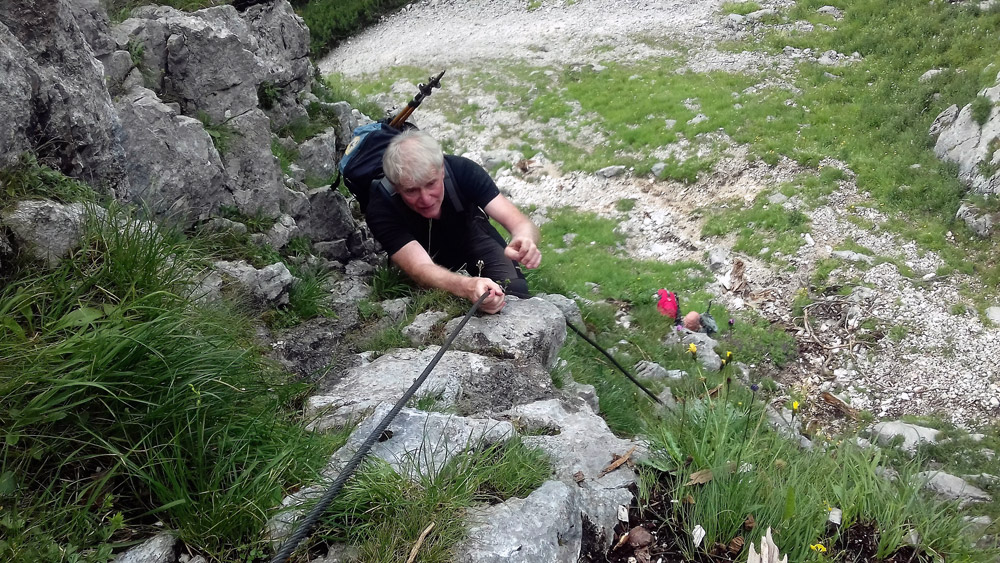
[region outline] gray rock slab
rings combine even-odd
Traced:
[[[35,90],[39,87],[36,66],[20,43],[5,26],[0,25],[0,68],[4,68],[4,78],[0,82],[0,159],[0,166],[12,164],[20,154],[30,148],[31,144],[26,133],[33,120],[32,98]]]
[[[29,146],[42,161],[58,162],[60,171],[69,176],[80,179],[103,193],[122,199],[127,198],[129,189],[123,166],[125,155],[121,145],[120,124],[106,85],[102,63],[94,57],[86,32],[103,32],[102,23],[93,19],[82,31],[72,4],[65,0],[0,2],[0,21],[5,29],[0,35],[2,44],[0,59],[13,64],[0,66],[5,84],[10,67],[12,82],[0,87],[0,92],[16,88],[26,88],[0,103],[14,111],[14,115],[4,116],[4,120],[17,117],[22,119],[21,123],[0,125],[0,140],[7,138],[22,146],[26,140],[21,132],[30,131]],[[23,114],[25,94],[31,97],[31,113],[27,117]]]
[[[302,91],[310,84],[313,70],[309,58],[309,31],[302,18],[297,15],[287,0],[260,3],[250,7],[240,14],[247,26],[249,33],[249,48],[257,59],[258,81],[266,80],[293,94]]]
[[[617,504],[628,502],[632,498],[627,488],[637,481],[635,472],[626,464],[602,476],[602,471],[615,460],[614,455],[623,456],[635,448],[629,458],[638,461],[646,455],[648,447],[645,443],[615,437],[604,420],[584,404],[575,404],[553,399],[517,406],[506,413],[518,425],[530,429],[544,428],[558,430],[554,435],[523,436],[525,445],[538,447],[548,453],[552,462],[554,477],[577,487],[581,495],[579,503],[594,524],[610,538],[615,524]],[[608,498],[618,499],[609,503]]]
[[[579,558],[582,541],[582,523],[579,493],[570,485],[560,481],[548,481],[524,499],[515,499],[491,507],[470,511],[469,518],[472,522],[468,538],[458,546],[455,562],[460,563],[505,563],[515,561],[522,563],[575,563]]]
[[[280,305],[288,304],[288,292],[293,284],[298,281],[289,271],[285,265],[280,262],[258,269],[243,260],[237,262],[221,261],[214,262],[214,266],[217,271],[230,277],[238,283],[248,294],[264,303]]]
[[[535,297],[525,300],[510,298],[501,313],[471,318],[455,340],[453,345],[456,349],[479,353],[494,354],[521,361],[534,361],[549,369],[553,367],[566,337],[566,324],[564,315],[558,307],[545,299]],[[444,330],[449,334],[463,319],[457,318],[450,321]]]
[[[443,356],[416,393],[415,398],[431,397],[439,409],[453,409],[464,415],[502,411],[518,404],[552,396],[554,392],[549,374],[535,366],[513,366],[507,362],[471,353],[449,350]],[[349,369],[323,395],[315,395],[307,400],[305,409],[307,418],[312,418],[311,427],[320,430],[343,425],[353,418],[357,418],[385,403],[394,404],[427,367],[441,347],[430,346],[423,350],[407,349],[392,350],[368,364]]]
[[[943,160],[957,163],[959,179],[978,193],[997,193],[1000,189],[1000,172],[994,172],[989,178],[982,175],[982,164],[1000,162],[1000,155],[990,149],[993,140],[1000,137],[1000,112],[994,108],[984,124],[980,125],[972,116],[971,102],[959,110],[956,106],[951,106],[938,115],[931,127],[930,134],[937,137],[934,148],[935,154]],[[992,87],[983,89],[978,95],[985,97],[995,104],[1000,100],[1000,74],[996,84]]]
[[[651,379],[664,379],[669,377],[669,372],[662,366],[654,362],[643,360],[636,364],[633,368],[636,377]]]
[[[940,498],[947,500],[957,500],[960,507],[979,502],[989,502],[993,499],[989,494],[959,477],[940,471],[927,471],[914,474],[914,479],[921,483],[923,488],[933,493]]]
[[[406,311],[412,299],[405,297],[381,301],[379,304],[389,320],[395,323],[401,321],[406,315]]]
[[[220,155],[232,191],[235,204],[240,211],[249,216],[261,214],[272,219],[282,213],[281,202],[285,188],[282,178],[282,172],[277,158],[272,154],[270,146],[271,138],[269,118],[260,110],[255,108],[230,118],[223,126],[230,130],[225,148]]]
[[[682,344],[686,349],[691,343],[695,344],[697,348],[696,357],[697,361],[706,369],[712,371],[718,371],[721,367],[721,359],[715,351],[718,342],[706,334],[698,332],[692,332],[685,330],[683,332]]]
[[[988,320],[995,325],[1000,325],[1000,307],[994,306],[987,308],[985,313]]]
[[[136,87],[120,97],[115,104],[121,120],[127,156],[126,171],[132,188],[132,200],[151,209],[155,215],[189,223],[205,219],[220,206],[235,204],[220,157],[202,123],[196,119],[178,114],[149,89]]]
[[[904,450],[910,452],[915,452],[918,445],[926,443],[934,443],[940,431],[933,429],[899,421],[879,422],[871,427],[870,432],[877,442],[884,445],[890,443],[898,436],[902,437],[903,441],[900,447]]]
[[[114,563],[174,563],[177,559],[177,539],[169,533],[161,533],[119,555],[114,559]]]
[[[404,407],[394,418],[380,439],[372,447],[368,455],[386,462],[399,474],[417,482],[421,476],[432,477],[456,455],[464,451],[500,443],[515,436],[514,426],[508,421],[472,418],[436,412],[426,412]],[[333,455],[326,471],[330,477],[335,477],[356,453],[365,440],[391,410],[392,404],[382,404],[354,430],[345,445]]]
[[[82,238],[86,215],[86,207],[81,203],[65,204],[44,200],[25,200],[17,202],[13,207],[0,212],[0,223],[12,231],[15,241],[33,257],[54,267],[73,250],[79,247]]]
[[[534,296],[550,302],[560,309],[567,320],[583,330],[585,325],[578,305],[575,300],[560,294],[551,294],[539,293]]]
[[[414,319],[413,322],[402,329],[403,335],[408,338],[413,345],[423,345],[430,341],[433,327],[443,320],[448,318],[448,314],[441,311],[429,311],[418,314]]]
[[[309,196],[309,207],[304,216],[296,217],[301,233],[314,242],[329,241],[347,239],[357,228],[349,204],[346,199],[339,191],[327,186],[310,191]]]
[[[301,143],[298,149],[298,156],[296,163],[302,167],[306,178],[310,178],[320,180],[332,178],[336,173],[338,160],[336,155],[337,141],[337,134],[335,128],[330,128],[325,132]]]

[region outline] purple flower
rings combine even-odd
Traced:
[[[753,392],[757,392],[759,389],[759,384],[758,386],[755,382],[754,384],[751,384],[750,388]]]
[[[736,321],[732,318],[729,318],[728,320],[728,324],[730,327],[731,328],[734,326],[735,322]]]

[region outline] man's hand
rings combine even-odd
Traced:
[[[496,283],[488,278],[474,277],[469,279],[469,289],[466,296],[470,301],[475,302],[486,292],[490,293],[480,306],[480,310],[486,313],[492,314],[500,312],[505,304],[505,295],[503,289]]]
[[[522,264],[529,269],[533,269],[539,266],[541,259],[541,254],[532,238],[525,236],[519,236],[513,238],[509,245],[504,249],[505,256]]]

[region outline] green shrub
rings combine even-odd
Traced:
[[[971,104],[971,115],[973,120],[982,127],[988,120],[993,108],[993,104],[990,99],[984,96],[977,96]]]
[[[82,202],[93,202],[97,198],[95,193],[87,184],[66,176],[60,172],[38,161],[34,155],[25,152],[16,163],[4,168],[0,168],[0,209],[17,200],[29,198],[46,198],[63,203]]]
[[[252,345],[249,320],[225,306],[199,307],[187,299],[189,277],[199,270],[182,238],[135,220],[120,211],[111,211],[105,220],[90,222],[84,246],[56,269],[38,275],[20,271],[0,289],[0,424],[5,438],[0,444],[0,496],[13,521],[31,522],[14,528],[0,545],[0,560],[79,560],[65,555],[67,550],[106,554],[105,544],[122,538],[115,534],[124,525],[132,536],[154,514],[192,547],[223,560],[231,559],[238,546],[259,544],[264,523],[289,488],[316,477],[331,443],[294,423],[286,406],[304,390],[286,382]]]
[[[406,0],[312,0],[302,1],[295,1],[296,11],[304,20],[310,31],[311,49],[313,57],[320,57],[340,42],[366,26],[377,21],[379,17],[408,3]]]

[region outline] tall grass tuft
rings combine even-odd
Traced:
[[[256,544],[264,523],[287,489],[313,476],[329,445],[291,422],[285,408],[303,389],[283,383],[283,377],[264,360],[249,339],[249,321],[224,306],[201,307],[186,298],[188,280],[195,267],[184,240],[113,209],[102,219],[90,221],[83,247],[54,270],[36,274],[17,272],[0,293],[0,423],[5,438],[0,444],[0,497],[18,521],[0,547],[0,559],[25,560],[70,548],[104,549],[123,525],[133,531],[160,519],[193,548],[221,559],[232,557],[235,546]]]
[[[918,551],[933,554],[950,554],[964,561],[985,561],[988,555],[971,547],[971,538],[964,534],[965,524],[955,504],[930,500],[920,494],[919,483],[910,478],[919,468],[915,460],[903,465],[895,479],[884,469],[888,463],[878,448],[864,449],[848,438],[835,443],[818,439],[813,449],[805,451],[786,436],[793,433],[773,430],[768,421],[764,405],[743,388],[736,387],[688,401],[665,415],[659,424],[649,426],[654,451],[649,464],[657,475],[644,477],[643,496],[660,487],[673,502],[660,517],[680,533],[682,551],[694,560],[718,543],[725,545],[739,535],[748,543],[756,543],[767,527],[774,528],[776,541],[792,562],[816,560],[810,547],[818,541],[831,549],[830,557],[854,526],[876,530],[879,561],[907,547],[906,539],[912,528],[919,536]],[[831,507],[843,509],[842,527],[832,530],[826,524]],[[690,532],[699,525],[707,532],[700,547],[690,541]],[[756,524],[751,530],[744,524],[749,513]]]
[[[471,443],[466,452],[454,456],[442,466],[419,462],[421,452],[404,461],[402,474],[397,473],[387,464],[379,460],[366,461],[331,506],[320,526],[319,534],[333,542],[349,542],[359,547],[360,560],[373,563],[404,561],[422,531],[431,523],[435,525],[420,549],[420,561],[445,563],[454,560],[453,547],[464,537],[467,518],[466,511],[477,505],[498,503],[515,496],[525,497],[547,479],[551,468],[545,454],[515,438],[503,443],[488,445]]]

